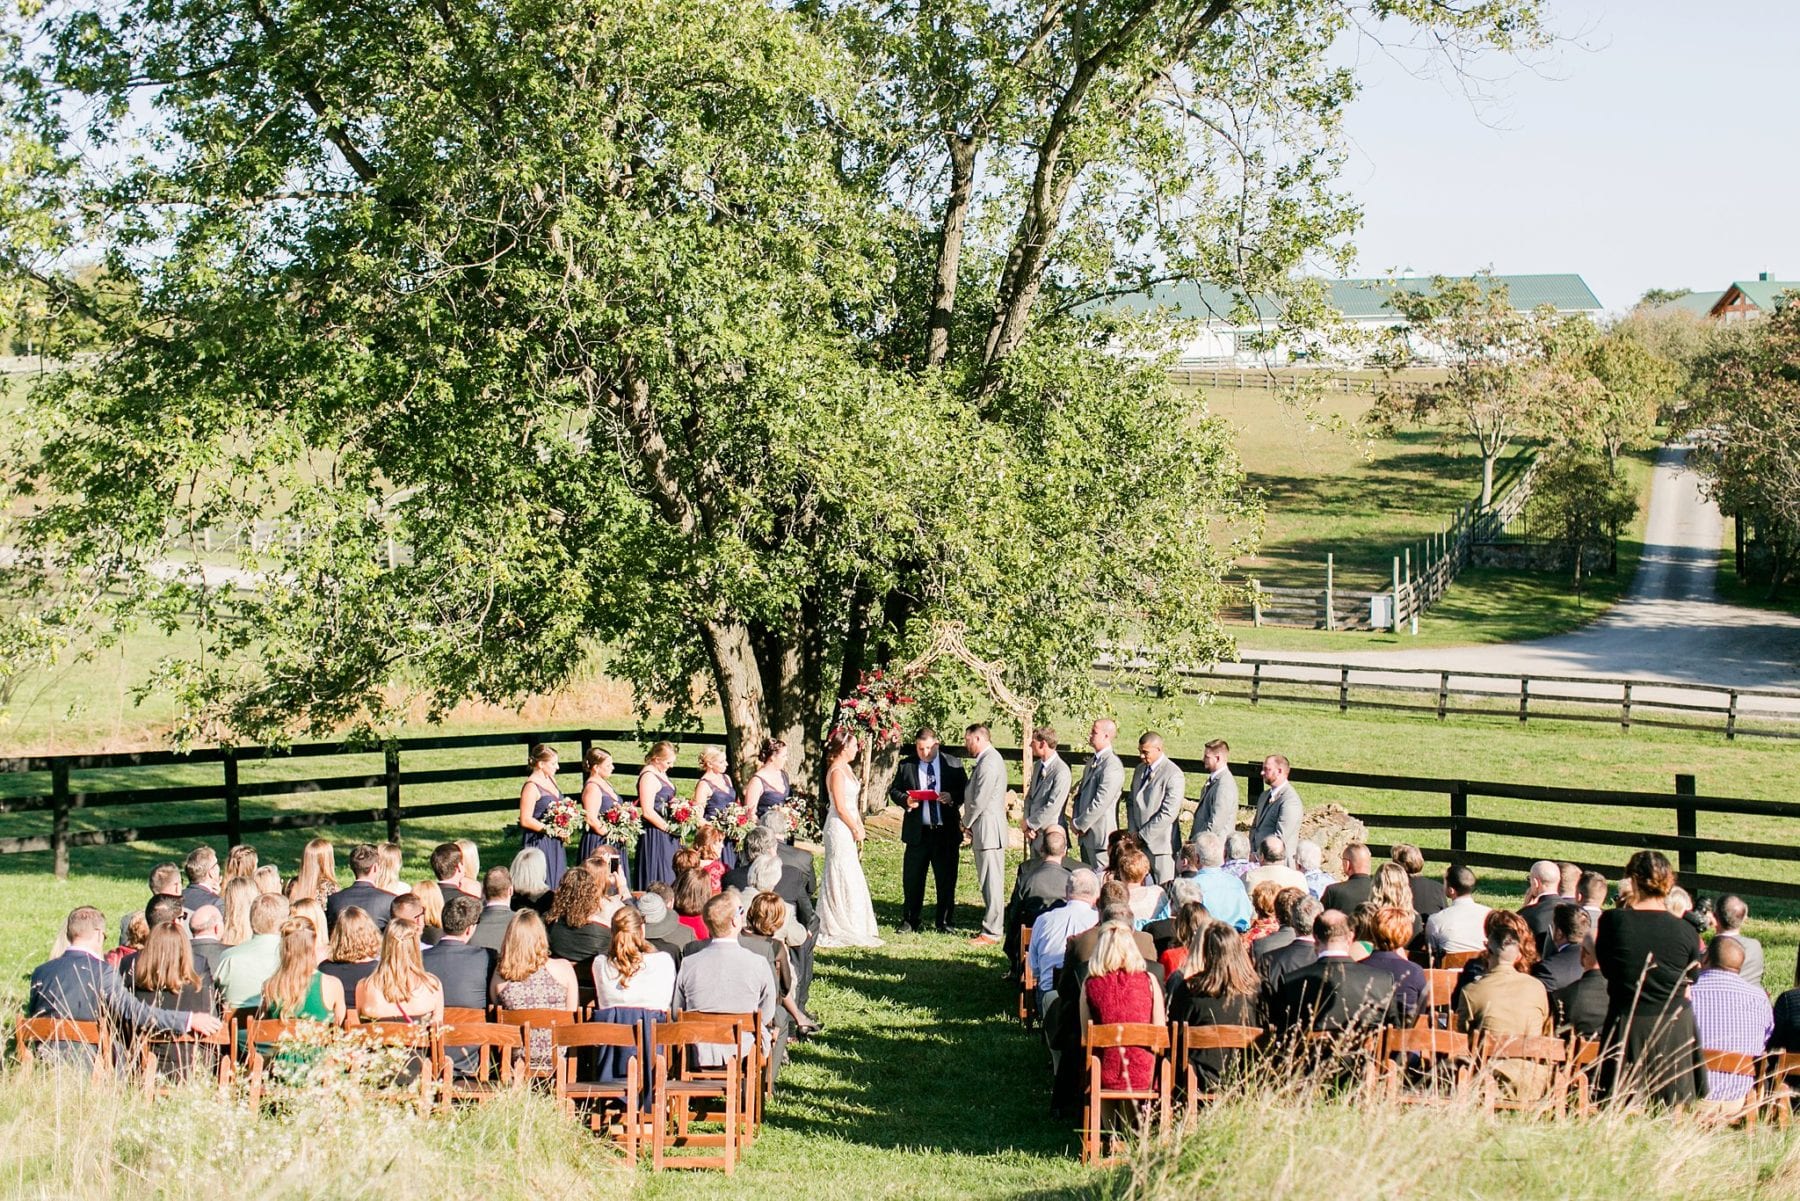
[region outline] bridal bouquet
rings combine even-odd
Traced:
[[[713,817],[712,821],[721,831],[728,842],[741,849],[743,841],[750,831],[756,828],[757,822],[755,809],[740,800]]]
[[[564,796],[550,803],[541,819],[544,824],[546,833],[566,843],[578,841],[585,829],[585,822],[581,807],[574,799]]]
[[[642,834],[643,826],[642,817],[638,805],[621,802],[600,813],[598,820],[605,840],[609,843],[621,846],[633,846]]]
[[[676,797],[670,801],[666,816],[670,835],[683,845],[690,845],[699,829],[705,823],[703,814],[691,799]]]

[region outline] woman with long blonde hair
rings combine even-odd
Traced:
[[[434,944],[442,935],[442,915],[445,901],[441,887],[436,881],[426,880],[416,883],[411,890],[412,894],[420,900],[424,908],[422,937],[427,945]]]
[[[423,968],[420,924],[407,918],[398,918],[390,921],[384,933],[380,960],[373,973],[358,985],[356,999],[358,1017],[362,1020],[398,1020],[409,1023],[442,1021],[444,1006],[442,983]]]
[[[258,854],[255,848],[246,844],[239,844],[230,848],[222,873],[222,882],[227,883],[235,879],[253,879],[258,865]]]
[[[289,900],[296,901],[311,898],[323,903],[337,890],[334,846],[328,839],[316,838],[307,843],[302,853],[299,869],[289,889]]]
[[[315,950],[320,963],[324,962],[329,950],[330,936],[327,918],[322,904],[316,899],[307,898],[290,903],[289,914],[290,918],[303,918],[311,922],[315,928]]]
[[[224,883],[220,897],[223,928],[220,941],[224,947],[231,947],[247,941],[252,935],[250,920],[251,905],[261,894],[253,879],[241,876]]]
[[[261,992],[260,1013],[265,1018],[302,1019],[340,1024],[345,1012],[345,1001],[341,985],[336,980],[318,971],[317,929],[309,918],[289,916],[280,927],[279,962],[273,974],[265,981]]]
[[[339,981],[345,996],[354,999],[358,985],[375,970],[381,947],[381,933],[371,916],[359,906],[349,906],[341,911],[330,935],[328,958],[321,966],[322,971]]]
[[[401,875],[403,861],[403,852],[401,846],[392,842],[385,842],[377,845],[378,859],[370,880],[374,886],[396,896],[408,890],[402,882]]]

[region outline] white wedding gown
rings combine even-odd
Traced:
[[[823,833],[825,860],[818,912],[820,927],[817,945],[821,947],[880,946],[873,906],[854,836],[832,805]],[[853,777],[845,781],[851,806],[858,802],[860,785]]]

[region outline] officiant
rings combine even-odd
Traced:
[[[901,762],[889,793],[891,801],[905,808],[900,835],[904,846],[903,869],[903,916],[899,932],[914,932],[921,927],[927,872],[934,878],[936,893],[935,926],[939,933],[951,933],[962,836],[959,805],[968,780],[960,762],[942,750],[938,737],[930,727],[921,728],[914,739],[914,752]]]

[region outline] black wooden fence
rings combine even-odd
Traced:
[[[504,816],[524,775],[526,749],[535,742],[585,749],[602,744],[614,753],[622,777],[632,775],[647,742],[634,730],[575,729],[399,739],[384,746],[306,743],[271,752],[258,747],[0,759],[0,785],[29,772],[48,777],[48,791],[7,790],[0,798],[0,814],[50,822],[47,830],[0,837],[0,854],[50,853],[57,876],[66,876],[72,849],[145,842],[178,845],[222,837],[234,843],[262,831],[327,829],[347,825],[383,825],[390,840],[399,838],[403,821],[469,814]],[[1370,828],[1372,844],[1385,855],[1390,833],[1420,844],[1429,860],[1522,871],[1537,857],[1580,858],[1579,846],[1600,869],[1612,875],[1632,850],[1649,847],[1670,854],[1690,891],[1731,890],[1761,896],[1800,899],[1794,864],[1800,863],[1800,804],[1700,794],[1693,776],[1677,775],[1670,793],[1611,790],[1302,768],[1291,774],[1309,809],[1328,801],[1341,805]],[[244,768],[282,769],[299,760],[379,755],[382,770],[251,781],[239,778]],[[212,812],[165,823],[72,826],[91,811],[163,804],[208,807]],[[357,791],[381,796],[379,806],[309,807],[246,815],[245,801],[286,802]],[[130,781],[131,769],[208,767],[217,764],[216,780],[139,788]],[[461,767],[413,767],[420,756],[482,749],[514,748],[516,759]],[[407,800],[445,787],[506,781],[504,792],[473,798]],[[1470,837],[1511,839],[1533,844],[1531,855],[1471,847]],[[1702,814],[1715,826],[1755,824],[1755,838],[1701,836]],[[1246,803],[1258,792],[1259,762],[1235,765]],[[1197,760],[1176,759],[1187,776],[1189,796],[1197,795],[1205,774]],[[1745,861],[1704,873],[1698,869],[1701,854]],[[685,747],[719,741],[717,735],[671,734],[669,740]],[[1407,813],[1395,800],[1408,797],[1441,799]],[[1582,826],[1570,821],[1571,806],[1599,810]],[[1631,829],[1663,813],[1672,829]],[[698,770],[687,766],[670,773],[678,779],[695,779]],[[1482,802],[1507,801],[1504,815]],[[1082,765],[1086,754],[1068,754],[1071,765]],[[1545,805],[1542,818],[1518,816]],[[1015,767],[1019,752],[1004,752]]]

